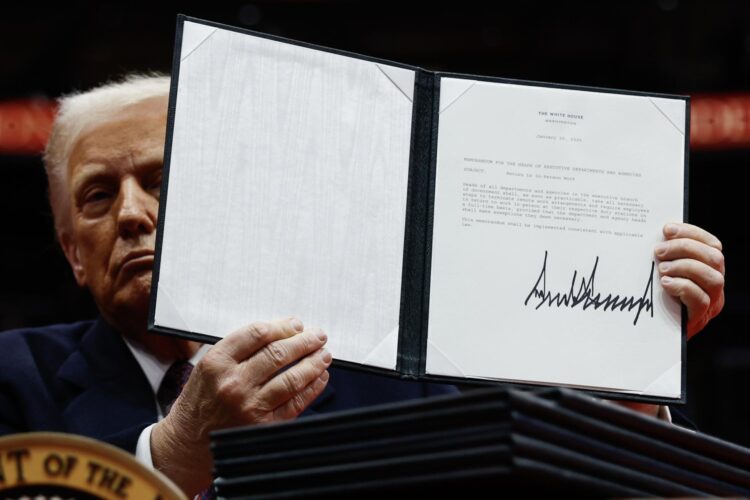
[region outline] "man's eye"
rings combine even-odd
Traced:
[[[110,193],[106,191],[102,190],[95,190],[86,195],[84,202],[87,203],[94,203],[106,200],[110,198]]]
[[[161,183],[162,181],[161,176],[159,178],[152,182],[148,189],[152,193],[156,196],[158,197],[160,195],[161,187]]]

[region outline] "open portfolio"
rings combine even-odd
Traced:
[[[574,387],[624,398],[665,402],[684,401],[686,332],[680,303],[662,290],[653,252],[665,223],[685,220],[688,123],[688,99],[683,97],[436,72],[180,16],[177,29],[150,321],[152,330],[213,342],[248,322],[293,316],[328,332],[328,348],[340,364],[411,378],[450,381],[493,381]]]

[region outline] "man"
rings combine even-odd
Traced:
[[[45,156],[57,236],[78,284],[89,289],[102,315],[98,321],[6,332],[0,336],[0,433],[52,430],[89,435],[133,451],[172,478],[189,495],[201,490],[211,482],[208,434],[214,429],[294,418],[305,411],[329,411],[452,391],[452,387],[406,382],[330,368],[331,356],[325,349],[326,334],[318,329],[307,329],[295,318],[253,324],[229,335],[210,349],[194,342],[149,334],[146,329],[167,110],[168,77],[132,77],[120,83],[107,85],[63,99]],[[719,241],[707,232],[685,223],[665,226],[665,241],[656,250],[665,289],[688,305],[690,336],[696,333],[723,308],[723,257]],[[174,372],[169,367],[187,359],[195,366],[177,400],[161,396],[161,390]],[[641,410],[654,412],[656,408],[644,404]]]

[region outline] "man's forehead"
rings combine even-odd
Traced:
[[[85,127],[74,144],[70,157],[69,170],[77,172],[85,166],[87,170],[97,165],[109,165],[124,162],[151,162],[162,157],[165,137],[166,119],[166,97],[150,99],[128,106],[110,118]]]

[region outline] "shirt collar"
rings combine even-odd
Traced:
[[[169,367],[173,364],[174,360],[162,361],[151,353],[146,350],[143,345],[125,336],[121,336],[143,371],[155,395]],[[203,344],[194,355],[187,361],[195,367],[199,361],[212,346],[209,344]]]

